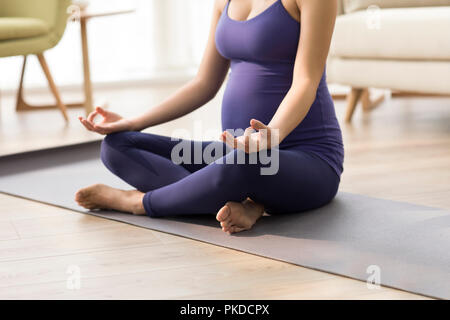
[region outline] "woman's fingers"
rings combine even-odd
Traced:
[[[255,149],[253,145],[251,147],[251,142],[253,142],[251,139],[252,134],[254,133],[254,129],[252,127],[248,127],[244,132],[244,150],[247,154],[248,153],[251,151],[255,151],[258,149]]]
[[[96,114],[95,112],[96,111],[92,112],[88,115],[87,119],[84,119],[84,118],[80,116],[78,117],[80,121],[81,121],[83,125],[90,130],[95,131],[94,129],[94,125],[93,118],[94,118]]]
[[[266,125],[260,121],[253,118],[250,122],[250,127],[246,128],[243,135],[239,137],[235,138],[230,132],[224,131],[221,136],[221,140],[234,149],[238,149],[243,150],[247,153],[257,152],[266,149],[270,148],[271,143],[270,142],[272,131],[271,133],[271,128]]]
[[[254,119],[253,118],[250,122],[252,128],[259,131],[269,139],[270,139],[271,132],[271,128],[265,125],[265,124],[258,120]]]
[[[80,120],[85,127],[89,130],[91,131],[95,131],[95,129],[92,124],[85,119],[84,118],[80,118]]]
[[[85,125],[83,121],[84,120],[80,115],[78,118],[80,122],[83,126],[85,126],[86,129],[90,131],[91,131],[88,126]]]
[[[255,119],[251,119],[250,124],[251,127],[256,130],[269,129],[267,126],[260,121]]]
[[[97,106],[95,110],[97,113],[104,117],[106,117],[108,113],[109,112],[101,107]]]
[[[79,118],[78,118],[83,125],[90,131],[92,131],[101,134],[107,134],[108,132],[107,128],[105,126],[101,125],[94,124],[94,123],[87,120],[80,116]]]
[[[224,131],[221,136],[223,142],[225,143],[232,148],[236,148],[235,144],[235,139],[228,131]]]
[[[117,130],[118,129],[114,130],[116,126],[112,125],[114,124],[106,123],[98,123],[100,124],[95,124],[95,126],[94,126],[97,131],[98,132],[103,134],[107,134],[112,132],[117,131]]]
[[[96,131],[93,124],[85,119],[82,120],[85,126],[92,131]]]
[[[232,148],[236,149],[238,148],[238,144],[237,141],[231,133],[227,131],[224,131],[221,136],[222,141],[226,143],[226,144]]]
[[[259,131],[259,136],[260,146],[257,148],[265,149],[270,147],[271,143],[272,136],[272,132],[271,128],[265,125],[265,124],[258,120],[254,119],[253,118],[250,122],[252,128]]]
[[[80,116],[81,117],[78,117],[79,120],[86,129],[90,131],[93,131],[93,127],[92,129],[91,126],[89,126],[87,122],[84,118]]]
[[[228,131],[224,131],[221,135],[221,140],[233,149],[237,149],[245,151],[247,153],[256,152],[260,150],[261,144],[259,137],[259,132],[253,132],[254,130],[250,128],[249,130],[245,130],[244,135],[236,138],[230,133]]]
[[[79,116],[78,118],[82,124],[86,127],[87,130],[95,132],[101,134],[105,135],[114,131],[111,125],[112,124],[104,124],[102,123],[96,124],[93,122],[83,118],[84,117]]]
[[[94,118],[95,118],[98,113],[97,111],[94,111],[92,112],[88,115],[87,120],[88,121],[93,123]]]

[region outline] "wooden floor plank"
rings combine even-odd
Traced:
[[[0,288],[19,286],[51,282],[65,281],[68,277],[66,272],[70,266],[78,266],[83,278],[93,278],[111,276],[120,276],[126,274],[153,272],[164,270],[179,269],[175,272],[181,272],[186,267],[193,267],[203,265],[211,265],[239,261],[255,260],[251,255],[195,241],[187,241],[162,245],[147,246],[119,248],[109,248],[103,251],[93,251],[26,259],[18,261],[5,261],[0,263]],[[86,233],[87,238],[91,236]]]
[[[16,230],[13,223],[10,221],[0,221],[0,241],[13,240],[20,239],[19,233]]]

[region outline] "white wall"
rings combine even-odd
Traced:
[[[95,12],[120,8],[136,8],[136,12],[117,16],[94,18],[88,24],[88,30],[92,80],[96,82],[113,82],[125,80],[148,79],[165,72],[182,73],[196,68],[200,61],[207,38],[212,10],[213,0],[89,0],[89,9]],[[51,70],[58,85],[67,85],[80,84],[82,80],[82,64],[79,23],[68,23],[63,39],[57,46],[46,53]],[[0,89],[13,89],[17,87],[21,65],[22,57],[0,58]],[[42,87],[47,85],[35,58],[31,57],[27,68],[26,79],[26,87]]]

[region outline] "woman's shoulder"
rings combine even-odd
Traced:
[[[214,0],[215,4],[214,2],[215,11],[216,10],[220,11],[221,14],[224,9],[226,5],[229,0]]]

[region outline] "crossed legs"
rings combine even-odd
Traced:
[[[213,142],[212,163],[205,162],[203,158],[195,156],[205,151],[210,142],[190,141],[182,140],[191,149],[191,154],[182,154],[185,163],[176,164],[172,160],[172,150],[181,141],[174,141],[168,137],[138,132],[119,132],[107,136],[102,143],[101,158],[107,168],[136,189],[127,191],[114,189],[103,185],[96,185],[82,189],[77,193],[76,198],[79,204],[89,209],[106,208],[158,217],[192,214],[216,214],[224,231],[231,233],[249,229],[265,211],[269,213],[298,212],[319,207],[331,201],[337,191],[339,178],[325,162],[316,156],[297,150],[279,150],[279,169],[275,175],[261,175],[261,163],[249,164],[248,154],[237,150],[230,150],[221,142]],[[242,164],[235,163],[238,157],[246,159]]]

